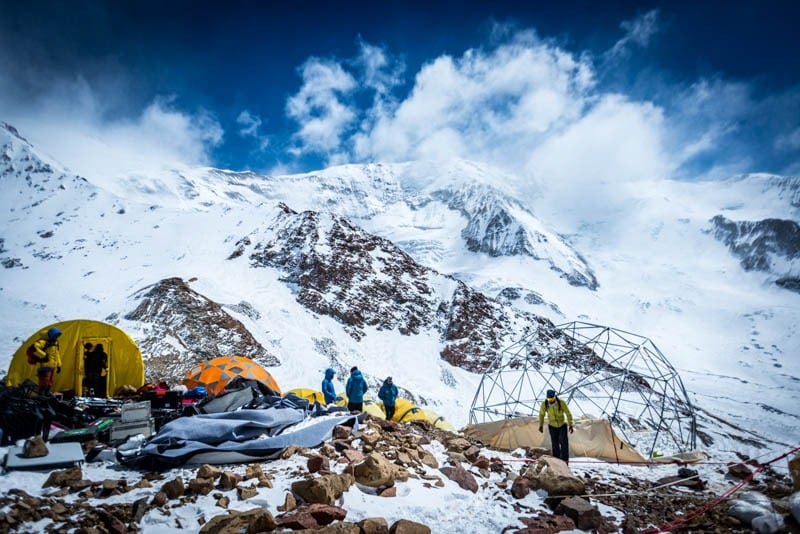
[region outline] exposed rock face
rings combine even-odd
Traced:
[[[143,354],[148,359],[146,367],[149,379],[162,379],[177,381],[183,378],[188,370],[196,364],[222,355],[238,355],[250,358],[265,366],[273,366],[281,364],[277,358],[269,353],[252,335],[243,324],[225,311],[223,307],[193,290],[181,278],[168,278],[140,290],[133,297],[140,301],[135,310],[124,316],[125,320],[138,321],[145,324],[145,337],[137,340]]]
[[[467,218],[468,222],[461,234],[465,241],[468,250],[498,256],[525,255],[548,263],[551,269],[557,272],[573,286],[583,286],[593,290],[597,289],[598,283],[593,272],[584,259],[568,245],[556,234],[547,230],[527,209],[514,200],[501,194],[489,186],[475,183],[465,187],[451,188],[435,192],[432,196],[447,204],[449,208],[459,211]],[[553,248],[548,242],[558,243],[562,254],[557,256],[552,254]]]
[[[285,272],[284,281],[297,287],[297,301],[314,312],[337,318],[354,339],[362,339],[366,326],[396,330],[405,335],[416,335],[427,329],[436,331],[445,345],[440,355],[451,364],[477,372],[483,371],[503,347],[538,330],[540,339],[544,344],[557,335],[548,319],[516,310],[473,290],[463,283],[419,264],[388,240],[367,233],[343,217],[309,212],[298,213],[281,203],[274,218],[266,228],[256,230],[239,240],[230,258],[247,257],[253,267],[273,267]]]
[[[727,246],[731,252],[739,259],[743,268],[748,271],[763,271],[779,276],[775,283],[790,290],[800,291],[800,278],[792,274],[797,272],[796,266],[800,266],[800,225],[793,220],[777,219],[766,219],[759,221],[731,221],[720,214],[711,219],[713,235]]]

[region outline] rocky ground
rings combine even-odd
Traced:
[[[232,499],[245,501],[256,496],[260,488],[271,488],[281,461],[222,467],[205,466],[189,470],[186,478],[169,473],[139,473],[137,478],[87,480],[81,467],[53,471],[38,494],[17,489],[0,496],[0,532],[105,533],[133,533],[142,531],[142,518],[154,509],[164,516],[174,515],[174,527],[216,533],[290,531],[338,533],[430,533],[430,527],[404,518],[390,523],[380,516],[349,523],[340,497],[356,483],[361,490],[388,498],[395,498],[398,486],[412,477],[422,481],[425,488],[443,487],[445,478],[454,481],[467,492],[489,492],[494,498],[508,503],[508,526],[502,531],[519,534],[550,533],[578,528],[595,532],[639,532],[667,524],[714,500],[721,492],[718,487],[711,490],[706,483],[709,474],[731,487],[757,472],[745,488],[769,495],[775,509],[786,517],[788,532],[800,532],[789,511],[788,498],[792,491],[792,480],[769,467],[761,468],[754,460],[731,466],[715,466],[693,478],[682,475],[653,480],[631,476],[608,476],[609,466],[598,463],[596,468],[581,468],[582,476],[576,476],[565,464],[534,449],[510,461],[508,453],[498,453],[458,434],[440,430],[423,421],[402,425],[368,417],[356,433],[345,427],[336,427],[333,440],[316,449],[288,448],[281,457],[300,459],[290,476],[291,484],[275,514],[260,506],[246,511],[228,509]],[[725,501],[672,532],[751,532],[750,528],[727,514]],[[215,501],[219,514],[208,514],[193,525],[182,524],[175,510],[209,496]],[[522,503],[528,493],[545,491],[549,497],[537,508]],[[437,441],[447,450],[443,466],[425,446]],[[136,495],[126,502],[125,494]]]

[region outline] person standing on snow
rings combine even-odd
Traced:
[[[351,370],[350,376],[346,384],[346,393],[348,397],[348,409],[352,412],[361,412],[363,409],[363,397],[368,388],[367,384],[360,370],[355,365]]]
[[[387,420],[392,420],[395,412],[396,402],[398,394],[398,389],[393,383],[392,377],[388,376],[379,390],[378,396],[383,402]]]
[[[37,371],[38,383],[38,395],[44,395],[49,394],[53,381],[53,377],[54,371],[60,374],[62,365],[60,350],[58,343],[58,339],[62,334],[60,330],[55,327],[41,333],[39,338],[33,344],[33,349],[38,365]]]
[[[547,414],[552,447],[553,456],[559,458],[569,464],[569,448],[567,428],[571,434],[574,430],[572,415],[565,401],[558,398],[554,390],[547,390],[546,394],[547,398],[542,403],[539,414],[539,432],[543,432],[543,426],[545,414]]]
[[[335,374],[334,369],[328,368],[325,372],[325,377],[322,382],[322,391],[324,396],[325,404],[328,405],[334,403],[336,399],[336,395],[334,385],[332,381]]]

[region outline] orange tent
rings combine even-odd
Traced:
[[[183,382],[189,389],[200,386],[205,387],[208,395],[217,395],[224,389],[230,380],[238,376],[244,379],[260,381],[279,395],[282,395],[280,388],[272,375],[256,362],[248,358],[240,356],[222,356],[194,366],[186,375]]]

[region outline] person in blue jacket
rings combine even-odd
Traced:
[[[368,388],[367,384],[360,370],[355,365],[351,370],[350,376],[346,384],[346,393],[348,397],[348,409],[352,412],[361,412],[363,409],[363,397]]]
[[[396,405],[396,401],[398,394],[398,389],[393,383],[392,377],[390,376],[386,378],[379,391],[378,396],[383,402],[387,420],[391,420],[394,416]]]
[[[325,377],[322,382],[322,390],[324,397],[325,403],[326,405],[334,403],[336,399],[336,395],[334,385],[332,381],[335,374],[334,369],[328,368],[325,372]]]

